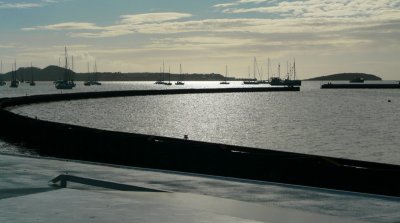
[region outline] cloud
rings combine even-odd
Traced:
[[[37,8],[45,6],[49,4],[59,2],[56,0],[40,0],[33,3],[21,2],[19,2],[8,3],[1,1],[0,2],[0,9],[24,9]]]
[[[33,8],[42,7],[42,4],[38,3],[8,3],[0,2],[0,9],[22,9]]]
[[[249,13],[259,13],[285,17],[286,18],[290,17],[315,18],[339,18],[370,17],[379,15],[388,11],[395,11],[400,12],[400,0],[382,0],[378,1],[372,0],[307,0],[305,1],[292,1],[270,2],[262,6],[246,8],[247,7],[226,7],[221,11],[224,13],[236,14]]]
[[[186,13],[167,12],[169,13],[152,13],[133,15],[125,15],[121,16],[121,23],[124,24],[136,24],[155,23],[160,23],[168,21],[172,21],[190,17],[193,15]]]
[[[238,0],[238,1],[227,3],[217,4],[212,7],[217,8],[224,8],[234,6],[245,4],[252,3],[258,4],[260,3],[267,2],[267,0]]]
[[[23,28],[22,30],[26,31],[39,30],[100,30],[103,28],[96,26],[96,25],[92,23],[76,22],[68,22],[66,23],[61,23],[43,26],[39,26],[28,28]]]

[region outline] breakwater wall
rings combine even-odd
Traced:
[[[327,83],[329,84],[325,84],[321,85],[321,89],[400,89],[400,83],[398,84],[366,84],[362,83],[358,84],[350,84],[352,83],[346,84],[337,84]]]
[[[394,196],[400,197],[400,183],[396,180],[400,175],[400,166],[320,156],[302,154],[228,145],[149,135],[102,130],[79,126],[45,121],[19,115],[8,111],[7,107],[37,103],[42,103],[56,101],[111,97],[203,93],[222,93],[237,92],[232,89],[228,92],[209,89],[190,89],[186,90],[105,92],[29,96],[0,100],[0,136],[7,141],[21,144],[34,150],[44,156],[135,166],[232,177],[319,187]],[[254,88],[250,90],[240,89],[239,92],[262,91],[262,88]],[[290,88],[281,88],[286,90]]]

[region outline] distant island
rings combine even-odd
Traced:
[[[349,81],[358,78],[362,78],[365,80],[371,80],[375,81],[382,80],[381,78],[377,76],[372,74],[358,73],[338,73],[340,74],[335,74],[317,77],[309,79],[306,80],[309,81]]]

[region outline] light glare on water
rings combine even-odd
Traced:
[[[139,133],[181,138],[185,135],[189,135],[189,139],[269,149],[330,156],[386,163],[400,164],[400,155],[396,139],[400,133],[400,117],[396,114],[400,113],[400,92],[396,90],[318,90],[319,83],[305,83],[301,92],[279,92],[212,94],[172,95],[86,100],[40,104],[15,108],[15,112],[48,120],[110,130]],[[388,103],[388,97],[392,102]]]

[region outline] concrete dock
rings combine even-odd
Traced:
[[[327,190],[270,183],[181,173],[130,167],[103,165],[63,160],[14,156],[2,154],[0,158],[0,222],[122,222],[399,222],[400,199],[387,197]],[[49,184],[49,180],[61,174],[98,179],[129,185],[140,188],[148,188],[156,191],[122,191],[90,186],[77,183],[69,183],[65,189]]]

